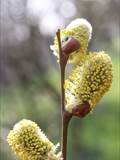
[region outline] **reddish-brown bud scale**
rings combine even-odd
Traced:
[[[88,102],[84,102],[83,104],[78,105],[72,109],[72,112],[73,116],[81,117],[81,118],[86,116],[90,111],[91,110],[90,106]]]
[[[67,43],[62,49],[62,50],[64,54],[68,54],[68,55],[73,52],[79,49],[80,48],[80,44],[78,40],[72,37],[72,38],[69,39]]]

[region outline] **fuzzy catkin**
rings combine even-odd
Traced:
[[[13,131],[12,129],[8,135],[7,140],[12,149],[18,157],[22,160],[60,160],[60,154],[55,154],[56,150],[56,146],[49,140],[37,125],[36,123],[29,120],[24,119],[22,120],[14,126]]]
[[[65,94],[66,106],[65,106],[67,111],[72,112],[72,109],[76,106],[81,104],[86,101],[90,104],[90,108],[93,109],[100,100],[104,94],[108,91],[111,85],[112,81],[112,76],[113,78],[112,71],[112,65],[110,57],[103,51],[99,52],[90,52],[84,56],[81,60],[81,61],[73,70],[69,76],[69,77],[65,82]]]
[[[83,55],[85,55],[87,50],[88,44],[91,38],[92,34],[92,28],[91,24],[85,19],[81,18],[79,19],[77,19],[71,22],[66,28],[61,30],[61,35],[62,47],[64,47],[66,45],[67,41],[65,40],[67,36],[68,37],[72,37],[78,40],[80,44],[80,49],[76,50],[77,51],[71,53],[68,60],[70,62],[68,63],[78,64]],[[54,44],[50,46],[52,50],[54,55],[59,59],[59,53],[57,37],[55,36],[54,40]]]

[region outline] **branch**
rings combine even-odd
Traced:
[[[66,111],[65,110],[65,92],[64,87],[65,73],[65,69],[67,62],[68,58],[69,57],[64,55],[66,54],[63,54],[61,42],[60,31],[60,29],[58,29],[58,31],[56,33],[58,41],[59,53],[60,66],[61,82],[61,110],[62,124],[62,128],[61,143],[61,148],[63,160],[66,160],[67,144],[67,137],[68,125],[70,120],[72,116],[72,114],[71,114]]]
[[[64,105],[65,93],[64,89],[64,85],[65,73],[65,69],[66,63],[64,63],[65,61],[63,57],[62,49],[61,40],[60,33],[60,29],[58,29],[58,31],[56,33],[58,41],[59,51],[59,59],[60,67],[61,81],[61,110],[63,115],[64,109],[65,108]]]

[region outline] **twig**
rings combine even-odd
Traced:
[[[65,69],[67,61],[66,63],[65,60],[63,53],[62,52],[61,38],[60,35],[60,29],[58,29],[58,31],[56,33],[58,39],[59,53],[59,58],[60,68],[61,82],[61,111],[63,115],[63,113],[65,108],[64,105],[65,94],[64,87],[65,73]]]
[[[72,116],[71,114],[65,111],[65,103],[64,105],[65,99],[65,92],[64,87],[65,73],[65,69],[68,57],[65,56],[62,51],[61,40],[60,33],[60,29],[58,29],[58,31],[56,33],[58,41],[59,53],[60,66],[61,82],[61,111],[62,125],[62,129],[61,144],[61,148],[63,160],[66,160],[67,144],[67,137],[68,125],[70,120]]]

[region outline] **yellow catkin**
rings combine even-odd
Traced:
[[[22,160],[60,160],[60,152],[59,154],[55,154],[56,150],[56,145],[55,147],[51,141],[49,141],[49,140],[37,125],[36,123],[29,120],[24,119],[22,120],[14,126],[13,131],[12,129],[8,135],[7,140],[12,149],[18,157]]]
[[[64,40],[66,39],[64,38],[68,37],[72,37],[78,40],[80,44],[80,49],[79,49],[76,51],[70,54],[69,59],[69,63],[78,64],[79,62],[79,61],[86,52],[87,50],[88,44],[91,38],[92,31],[92,27],[90,23],[86,20],[81,18],[82,19],[77,19],[71,22],[66,28],[61,30],[61,37],[62,43],[62,47],[64,47],[64,45],[68,42]],[[58,43],[56,35],[54,39],[54,44],[50,46],[53,51],[53,54],[59,59]]]
[[[110,57],[103,51],[99,52],[90,52],[83,57],[81,61],[73,70],[69,76],[69,77],[65,82],[65,88],[66,106],[66,110],[70,112],[72,112],[72,109],[77,105],[81,104],[85,101],[87,101],[90,105],[91,109],[93,109],[100,100],[103,95],[108,91],[111,85],[112,81],[112,65]]]

